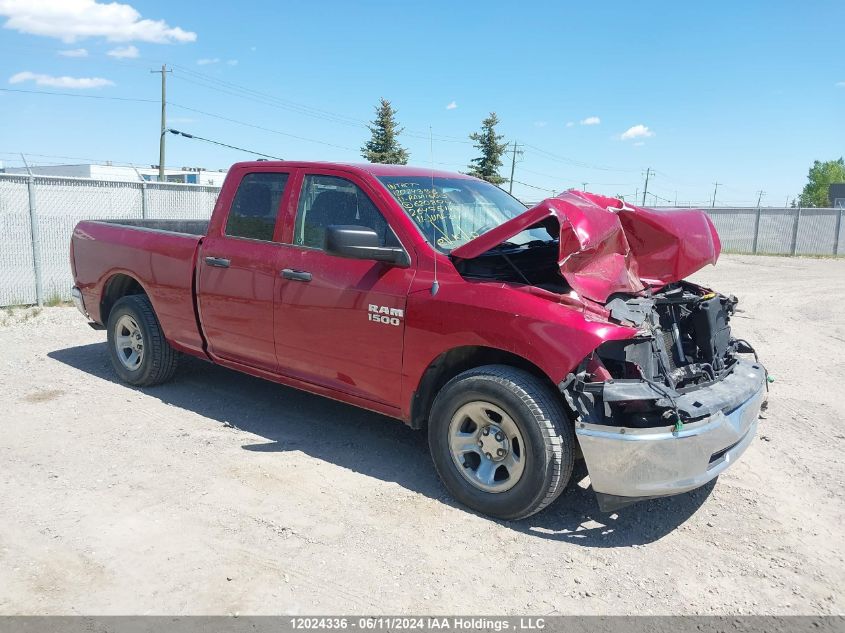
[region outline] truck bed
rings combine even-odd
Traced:
[[[148,220],[119,219],[80,222],[75,228],[71,241],[71,260],[77,285],[82,293],[87,312],[94,322],[106,324],[108,308],[109,283],[137,283],[149,297],[168,340],[177,350],[202,354],[203,341],[199,331],[194,304],[194,279],[198,250],[208,226],[208,220]]]
[[[94,222],[135,228],[145,230],[184,234],[194,236],[202,237],[208,232],[209,220],[161,219],[112,219],[110,220],[99,220]]]

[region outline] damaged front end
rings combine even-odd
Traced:
[[[459,273],[468,279],[505,281],[545,295],[570,309],[582,310],[586,317],[629,327],[631,338],[604,342],[558,385],[576,418],[575,430],[601,510],[609,511],[642,499],[682,493],[698,487],[715,478],[737,459],[752,441],[766,392],[766,373],[749,343],[732,337],[729,322],[738,301],[682,280],[718,258],[721,246],[714,224],[702,210],[661,211],[629,205],[623,201],[578,191],[567,191],[484,233],[449,253]],[[541,227],[548,232],[549,241],[520,238],[520,232]]]
[[[576,433],[601,510],[609,511],[646,498],[678,494],[698,487],[717,476],[742,454],[754,436],[758,415],[766,394],[766,372],[748,343],[731,337],[729,321],[738,300],[723,296],[685,281],[668,285],[649,296],[613,296],[606,305],[612,321],[638,328],[634,338],[604,343],[558,386],[576,415]]]

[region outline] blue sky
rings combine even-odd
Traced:
[[[164,63],[175,67],[168,79],[169,126],[215,140],[290,159],[358,161],[368,133],[363,126],[380,96],[390,99],[398,109],[413,164],[430,164],[429,126],[434,134],[434,162],[444,169],[463,170],[476,152],[466,137],[491,110],[499,114],[501,134],[526,146],[516,169],[514,193],[533,201],[573,186],[611,195],[642,193],[645,168],[657,171],[648,189],[662,199],[705,203],[718,180],[720,204],[755,204],[758,190],[765,190],[764,204],[779,205],[800,192],[812,160],[837,158],[845,153],[845,55],[842,38],[845,4],[841,1],[573,3],[565,2],[265,2],[209,3],[134,0],[106,6],[93,0],[0,0],[0,159],[8,166],[20,166],[19,151],[35,163],[81,162],[63,156],[149,165],[158,161],[159,75],[148,72]],[[219,168],[252,155],[170,135],[166,164]],[[110,98],[52,96],[7,90],[45,91]]]

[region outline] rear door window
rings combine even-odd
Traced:
[[[246,174],[240,183],[232,204],[225,230],[227,236],[267,241],[272,241],[281,200],[289,177],[288,173],[265,172]]]

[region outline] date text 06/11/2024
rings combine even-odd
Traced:
[[[485,630],[489,631],[522,630],[532,630],[537,631],[545,629],[546,622],[543,618],[523,617],[497,618],[473,617],[401,617],[382,616],[354,618],[342,617],[311,617],[302,616],[290,618],[291,628],[297,630],[341,630],[350,629],[373,630],[415,630],[468,631]]]

